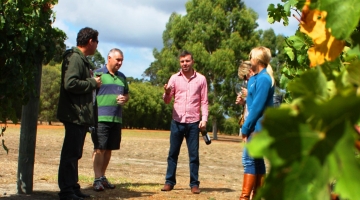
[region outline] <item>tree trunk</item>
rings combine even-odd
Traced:
[[[218,131],[217,126],[217,120],[215,119],[213,119],[213,140],[217,140],[218,139],[217,134]]]
[[[31,194],[33,191],[33,175],[34,169],[35,149],[36,143],[37,123],[39,108],[40,92],[41,78],[42,64],[39,62],[37,71],[34,77],[35,94],[31,93],[29,95],[29,102],[25,105],[22,108],[21,127],[20,131],[19,154],[18,161],[17,184],[17,194]]]

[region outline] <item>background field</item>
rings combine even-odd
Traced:
[[[213,141],[211,145],[206,145],[200,137],[200,183],[201,194],[197,195],[191,194],[189,186],[189,173],[187,149],[185,140],[180,153],[177,174],[177,184],[172,192],[160,192],[163,185],[166,168],[166,162],[169,145],[169,131],[128,130],[124,129],[120,151],[114,151],[106,175],[117,187],[113,190],[107,190],[103,192],[96,192],[92,190],[93,173],[91,156],[93,147],[90,135],[88,134],[85,141],[83,157],[79,163],[79,173],[80,183],[84,193],[92,194],[92,199],[154,199],[158,200],[167,199],[209,199],[213,200],[224,199],[237,199],[240,195],[243,170],[241,163],[242,148],[239,136],[229,136],[219,135],[219,140]],[[16,200],[21,199],[58,199],[57,173],[61,148],[63,140],[64,130],[63,126],[38,126],[35,161],[34,178],[34,193],[30,195],[16,195],[16,181],[20,125],[8,125],[4,138],[9,150],[9,154],[0,148],[0,198]]]

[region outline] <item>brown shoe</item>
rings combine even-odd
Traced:
[[[191,188],[191,192],[194,194],[200,194],[200,191],[199,186],[194,186]]]
[[[171,191],[174,187],[174,186],[169,184],[165,184],[163,188],[162,187],[161,191]]]

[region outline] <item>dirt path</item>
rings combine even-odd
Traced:
[[[208,199],[214,200],[223,199],[237,199],[240,193],[242,173],[241,160],[242,147],[238,136],[219,136],[219,140],[213,141],[211,145],[205,145],[201,138],[200,149],[200,183],[201,194],[197,195],[191,194],[189,186],[189,172],[187,151],[185,141],[183,143],[179,158],[177,173],[177,184],[172,192],[161,192],[164,181],[167,153],[169,146],[168,131],[123,130],[123,137],[120,151],[114,151],[107,172],[107,176],[118,188],[101,192],[96,192],[92,190],[93,173],[91,156],[93,148],[90,135],[86,137],[83,156],[79,163],[79,175],[80,183],[84,192],[92,195],[92,199]],[[34,193],[30,195],[16,195],[16,177],[20,126],[9,125],[4,138],[6,144],[10,150],[8,156],[4,150],[0,149],[1,166],[0,175],[0,198],[15,200],[32,199],[58,199],[57,172],[61,147],[63,140],[63,126],[48,126],[44,125],[38,126],[35,161],[34,178]]]

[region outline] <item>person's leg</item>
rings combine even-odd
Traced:
[[[116,186],[110,183],[106,176],[105,176],[108,165],[111,158],[112,150],[118,150],[120,149],[121,137],[122,133],[121,132],[121,124],[119,123],[108,123],[109,127],[108,132],[108,141],[106,147],[105,146],[106,151],[104,153],[104,159],[101,171],[102,171],[102,175],[101,180],[102,185],[106,188],[112,189],[116,188]]]
[[[102,191],[104,190],[104,186],[102,184],[102,176],[104,176],[103,168],[105,159],[105,155],[107,144],[109,140],[109,131],[110,127],[108,123],[103,123],[99,122],[96,131],[92,134],[92,138],[94,145],[93,160],[94,178],[93,189],[96,191]]]
[[[198,174],[200,162],[199,159],[199,126],[199,121],[195,123],[187,124],[187,131],[185,134],[186,141],[188,150],[189,158],[190,178],[190,185],[188,185],[192,188],[195,186],[199,187],[200,182],[198,180]]]
[[[95,149],[93,155],[93,166],[95,179],[102,177],[104,175],[103,170],[104,160],[106,150],[99,149]]]
[[[262,187],[263,183],[264,185],[265,175],[265,174],[256,174],[256,176],[255,185],[254,185],[252,198],[254,198],[258,192],[259,188]]]
[[[252,197],[254,197],[259,189],[264,183],[266,171],[265,162],[263,158],[256,158],[255,160],[254,158],[255,173],[256,177],[255,184],[253,189],[253,193]]]
[[[185,127],[184,124],[179,123],[173,120],[172,119],[171,126],[170,141],[170,145],[169,152],[167,160],[168,163],[166,175],[165,180],[166,178],[165,184],[169,184],[173,187],[176,183],[176,171],[177,167],[178,155],[179,155],[181,146],[184,136]]]
[[[105,173],[108,166],[109,162],[111,158],[112,150],[105,150],[103,158],[103,164],[101,170],[102,176],[105,176]]]
[[[253,158],[249,156],[247,148],[243,147],[242,163],[244,167],[244,175],[243,179],[242,192],[240,196],[240,200],[246,200],[250,199],[251,193],[255,185],[256,179],[256,175],[255,162],[254,158]],[[251,138],[248,138],[248,142],[250,139]]]
[[[85,126],[64,122],[65,129],[65,133],[64,142],[62,148],[59,167],[58,176],[58,183],[60,190],[59,194],[60,198],[75,194],[74,190],[79,190],[80,186],[78,183],[78,161],[82,156],[83,149],[86,132],[86,128]]]

